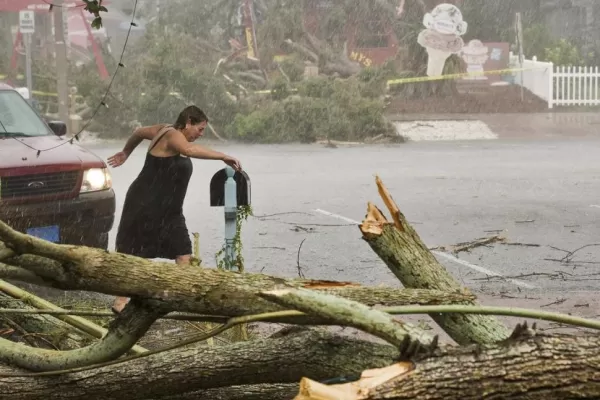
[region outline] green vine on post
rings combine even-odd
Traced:
[[[243,247],[241,237],[241,230],[243,221],[246,221],[248,217],[253,215],[252,207],[248,204],[243,206],[238,206],[236,221],[236,232],[233,243],[235,255],[235,259],[233,263],[237,268],[240,273],[244,272],[244,259],[242,253]],[[215,255],[215,257],[218,269],[225,269],[225,259],[223,256],[225,252],[225,244]]]

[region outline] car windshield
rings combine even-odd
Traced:
[[[18,92],[10,90],[0,90],[0,138],[4,136],[44,136],[52,134],[52,133],[40,117],[30,106],[27,102]]]

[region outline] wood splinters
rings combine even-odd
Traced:
[[[301,378],[299,393],[293,400],[364,400],[369,398],[370,391],[386,383],[396,379],[414,369],[413,363],[407,362],[400,362],[383,368],[364,370],[359,381],[342,384],[332,385],[326,385],[307,378]]]
[[[394,224],[397,229],[403,232],[405,231],[402,221],[400,210],[387,189],[380,178],[376,175],[376,182],[380,196],[388,209],[394,221]]]
[[[371,234],[377,236],[383,234],[383,226],[389,223],[381,211],[372,203],[368,202],[367,210],[367,214],[363,222],[360,226],[360,229],[363,234]]]

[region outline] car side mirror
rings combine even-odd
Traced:
[[[60,121],[49,121],[48,124],[49,126],[56,135],[60,137],[65,136],[67,133],[67,126],[64,122]]]

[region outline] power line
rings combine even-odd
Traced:
[[[43,152],[52,150],[68,143],[72,144],[74,139],[78,139],[78,137],[89,125],[99,111],[102,106],[107,108],[106,99],[109,94],[119,69],[124,67],[123,60],[129,38],[132,28],[138,24],[134,23],[138,0],[134,0],[134,5],[130,24],[122,50],[119,60],[118,65],[113,74],[106,91],[104,94],[102,99],[94,111],[92,115],[86,123],[77,134],[76,134],[69,140],[52,147],[41,150],[27,144],[15,138],[13,138],[22,144],[32,149],[37,151],[37,157]],[[52,6],[53,5],[45,0],[44,1]]]

